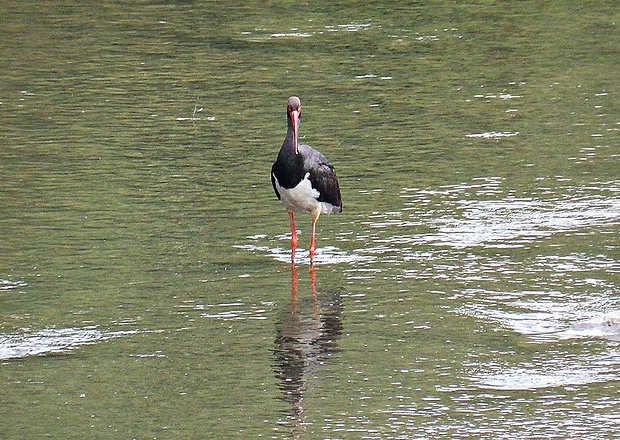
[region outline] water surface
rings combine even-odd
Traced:
[[[5,388],[0,400],[5,438],[494,438],[609,438],[618,431],[619,309],[620,151],[618,147],[618,13],[613,2],[428,3],[424,4],[333,2],[251,4],[247,2],[116,3],[7,2],[0,29],[4,81],[0,85],[0,230],[0,382]],[[343,214],[320,218],[316,268],[308,269],[309,218],[300,214],[298,266],[290,269],[288,220],[269,183],[269,170],[285,134],[285,102],[294,93],[304,101],[303,140],[325,153],[336,166],[344,198]]]

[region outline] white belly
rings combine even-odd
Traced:
[[[318,191],[312,188],[310,180],[308,178],[310,173],[306,173],[304,178],[296,187],[289,189],[284,188],[280,186],[278,179],[274,176],[277,191],[280,194],[281,200],[285,207],[288,211],[303,212],[311,212],[321,208],[322,203],[317,200],[320,195]]]

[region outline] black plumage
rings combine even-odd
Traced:
[[[302,144],[298,146],[299,154],[295,154],[292,148],[282,148],[276,161],[272,167],[272,184],[276,195],[280,200],[281,198],[275,184],[275,178],[277,178],[281,186],[287,189],[293,189],[303,180],[307,173],[312,187],[319,192],[318,201],[327,203],[333,206],[333,212],[341,212],[342,208],[342,201],[337,177],[334,171],[334,167],[323,154],[313,149],[309,145]]]

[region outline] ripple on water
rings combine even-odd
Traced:
[[[51,353],[60,353],[67,352],[83,345],[89,345],[125,335],[137,333],[134,331],[102,331],[93,326],[79,328],[63,328],[61,329],[49,328],[37,331],[32,331],[28,330],[23,332],[9,333],[0,335],[0,359],[5,359],[20,358],[35,355],[43,355]]]
[[[572,325],[564,331],[558,333],[558,337],[562,339],[585,338],[603,338],[616,340],[620,340],[620,311],[615,311],[596,315],[588,319],[576,323]]]
[[[379,25],[374,25],[368,22],[351,22],[346,24],[328,25],[315,25],[310,21],[302,29],[297,27],[271,32],[263,28],[255,28],[251,30],[247,30],[240,32],[244,37],[250,41],[260,41],[277,38],[309,38],[324,35],[325,33],[342,32],[355,32],[382,27]]]
[[[620,367],[620,352],[614,343],[581,345],[577,354],[566,347],[566,339],[585,338],[619,339],[620,335],[620,300],[613,294],[619,287],[607,274],[620,273],[620,260],[603,252],[616,247],[608,246],[596,252],[576,252],[567,246],[559,247],[560,253],[542,251],[538,254],[503,251],[481,252],[481,249],[535,248],[541,241],[554,237],[552,244],[563,243],[563,237],[615,234],[620,223],[620,181],[597,182],[582,186],[566,186],[567,179],[556,178],[560,188],[540,188],[526,195],[503,189],[503,179],[488,177],[465,183],[429,189],[407,188],[402,191],[403,211],[374,212],[365,224],[373,243],[357,252],[375,256],[379,268],[392,269],[395,279],[434,280],[451,283],[449,300],[455,304],[451,310],[525,336],[527,342],[545,347],[525,359],[523,354],[495,353],[492,363],[487,359],[464,365],[463,374],[476,388],[500,390],[526,390],[583,385],[617,378]],[[376,276],[370,264],[365,272],[351,275]]]
[[[464,136],[471,138],[488,138],[511,137],[519,135],[519,132],[500,132],[492,131],[494,132],[490,132],[476,133],[467,134]]]
[[[428,234],[413,234],[408,237],[411,243],[444,245],[457,248],[479,246],[500,248],[523,247],[535,240],[547,237],[557,233],[576,232],[599,226],[616,226],[620,224],[620,197],[608,196],[597,194],[575,194],[571,193],[549,200],[530,197],[518,197],[510,195],[489,200],[478,200],[467,197],[464,190],[462,199],[452,200],[458,192],[449,189],[442,194],[448,198],[441,207],[434,207],[433,211],[441,214],[427,220],[427,225],[436,231]],[[375,223],[372,227],[381,227],[382,223]],[[421,197],[415,194],[414,199]]]
[[[268,308],[274,304],[266,302],[256,305],[257,304],[248,305],[243,302],[238,301],[214,304],[203,304],[189,301],[177,307],[183,312],[181,313],[186,313],[191,310],[199,310],[201,318],[216,319],[225,321],[234,320],[246,320],[250,319],[257,320],[263,320],[267,319]]]
[[[483,289],[471,289],[463,291],[463,295],[468,296],[467,301],[455,309],[454,313],[460,313],[490,322],[495,322],[500,326],[527,336],[532,343],[541,343],[552,342],[573,337],[604,337],[610,339],[620,339],[620,301],[607,290],[582,294],[571,291],[535,291],[495,292]]]
[[[543,364],[544,368],[533,368],[530,363],[513,367],[492,369],[474,374],[471,379],[477,386],[484,389],[505,390],[526,390],[555,387],[561,387],[582,385],[590,383],[603,382],[616,379],[617,375],[616,369],[611,370],[607,365],[596,365],[597,360],[589,359],[571,360],[567,362],[533,361],[537,364]],[[618,363],[618,353],[615,353],[616,363]]]
[[[0,279],[0,290],[11,290],[11,289],[27,287],[28,285],[26,282],[22,281],[17,281]]]
[[[455,248],[478,246],[489,248],[507,248],[524,247],[536,240],[548,237],[558,233],[578,233],[583,234],[598,233],[594,228],[620,225],[620,181],[602,182],[595,185],[562,188],[565,193],[548,198],[537,196],[517,196],[513,193],[507,193],[501,188],[502,179],[492,177],[477,179],[472,182],[432,189],[405,188],[400,195],[406,202],[402,212],[373,213],[365,224],[377,231],[375,243],[387,243],[399,248],[402,244],[447,246]],[[380,231],[393,232],[398,227],[394,235],[383,236]],[[416,232],[421,228],[428,228],[423,232]]]
[[[620,352],[615,345],[604,348],[602,352],[595,345],[591,348],[584,346],[576,354],[556,347],[563,340],[579,338],[591,338],[620,339],[620,300],[605,291],[596,294],[576,295],[572,292],[523,291],[499,292],[471,289],[468,301],[454,311],[476,317],[527,336],[530,343],[545,344],[547,348],[538,352],[534,357],[511,366],[512,356],[498,356],[499,360],[491,363],[485,362],[468,366],[469,379],[480,388],[503,390],[521,390],[565,386],[573,386],[596,382],[603,382],[617,377],[620,366]]]
[[[353,252],[348,252],[333,246],[321,246],[316,249],[314,260],[315,265],[339,264],[344,263],[353,263],[365,261],[372,261],[374,257]],[[291,251],[289,247],[280,247],[282,246],[269,247],[271,246],[250,243],[244,244],[233,245],[237,248],[267,255],[280,262],[289,263],[291,258]],[[310,264],[309,251],[301,248],[297,248],[295,259],[296,263],[305,264]],[[285,235],[275,237],[284,241],[288,244],[291,238]],[[253,240],[263,239],[266,237],[261,235],[259,236],[249,236],[248,239]]]

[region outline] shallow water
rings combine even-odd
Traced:
[[[422,5],[317,2],[305,4],[210,2],[116,4],[84,2],[15,2],[7,4],[0,29],[4,79],[0,85],[0,230],[0,373],[3,438],[417,438],[609,438],[618,431],[619,313],[620,166],[617,63],[618,17],[614,2],[583,4],[520,2],[512,4],[430,2]],[[304,101],[303,141],[323,151],[336,167],[344,198],[343,214],[320,217],[315,270],[308,269],[309,217],[297,216],[300,243],[295,270],[290,267],[288,219],[269,185],[269,170],[285,134],[285,100],[294,93]]]

